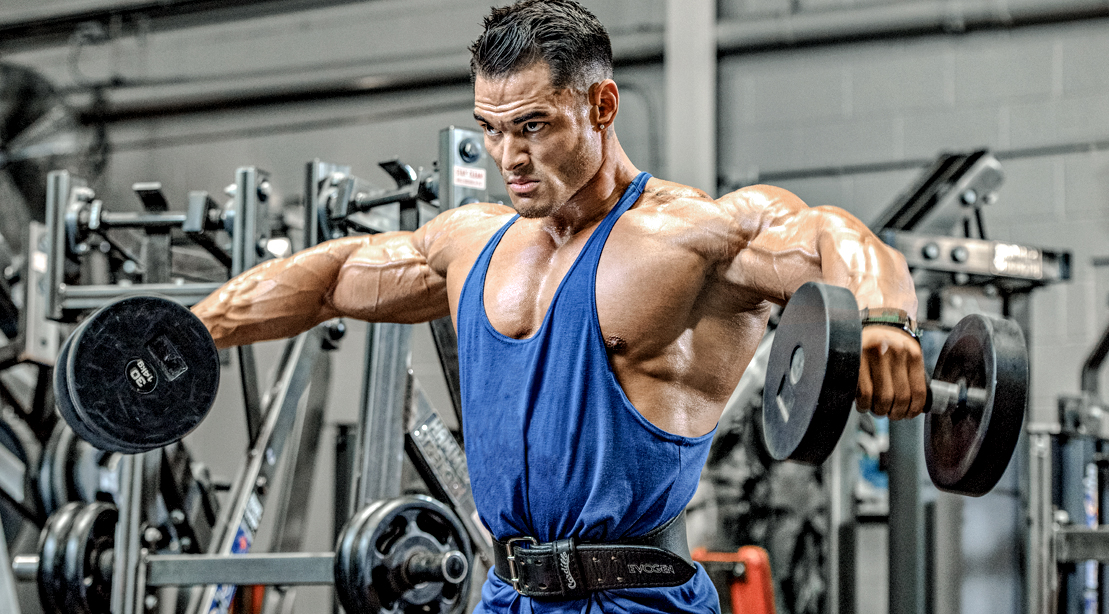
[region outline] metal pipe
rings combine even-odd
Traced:
[[[1025,614],[1050,614],[1054,611],[1057,576],[1056,571],[1053,532],[1051,435],[1046,432],[1036,432],[1031,427],[1028,439],[1029,451],[1029,465],[1028,482],[1025,502],[1028,528],[1025,568],[1025,584],[1027,588],[1025,598]]]
[[[100,225],[105,228],[141,228],[145,229],[166,228],[181,228],[186,220],[186,212],[106,212],[101,213]]]
[[[803,46],[823,46],[912,35],[957,34],[972,30],[1061,23],[1109,17],[1109,3],[1087,0],[1025,6],[1016,6],[984,1],[948,2],[934,0],[825,11],[809,11],[761,19],[746,18],[718,21],[716,31],[718,56],[724,56]],[[355,79],[341,78],[330,83],[290,84],[246,91],[231,91],[210,96],[141,101],[129,104],[85,109],[79,116],[87,123],[108,123],[301,102],[318,101],[465,84],[469,83],[468,53],[451,53],[423,62],[420,70],[407,65]],[[664,31],[658,28],[611,36],[615,63],[619,66],[661,62],[664,52]]]
[[[62,44],[72,39],[73,33],[86,23],[117,23],[124,34],[134,34],[255,18],[263,16],[351,3],[359,0],[239,0],[230,3],[223,0],[129,0],[116,2],[78,3],[28,3],[24,9],[7,11],[12,16],[0,21],[0,47],[9,52],[49,44]]]
[[[924,527],[923,508],[921,504],[920,463],[924,421],[918,420],[890,422],[889,492],[889,614],[924,614],[925,598],[924,555]]]
[[[975,1],[947,2],[934,0],[823,11],[805,11],[764,19],[738,19],[719,22],[717,28],[718,51],[722,55],[753,52],[776,48],[835,44],[916,34],[957,34],[972,30],[994,28],[1012,29],[1016,27],[1109,17],[1109,4],[1096,0],[1078,0],[1064,3],[1017,5],[980,0]]]

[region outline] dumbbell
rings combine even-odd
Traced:
[[[1028,357],[1021,327],[1010,320],[974,314],[960,320],[949,334],[932,373],[925,413],[924,444],[926,464],[933,482],[940,490],[981,497],[995,486],[1008,465],[1021,432],[1028,390]],[[802,286],[791,298],[782,313],[768,361],[762,409],[764,439],[772,457],[819,465],[831,454],[845,427],[857,392],[861,353],[862,325],[854,296],[844,288],[811,282]]]
[[[101,450],[125,453],[145,452],[177,441],[193,430],[205,417],[213,404],[219,384],[220,364],[214,341],[201,321],[186,308],[168,299],[145,295],[135,295],[119,299],[93,312],[75,329],[62,346],[54,373],[54,391],[60,413],[73,430],[83,439]]]

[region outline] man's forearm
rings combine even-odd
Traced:
[[[248,344],[260,341],[290,337],[338,314],[330,306],[329,297],[344,261],[359,247],[359,237],[332,241],[298,253],[284,259],[267,261],[237,276],[191,309],[204,322],[219,348]]]

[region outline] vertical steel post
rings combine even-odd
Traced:
[[[890,423],[889,486],[889,614],[924,614],[925,603],[924,522],[921,502],[920,461],[922,456],[923,420],[904,420]]]
[[[360,462],[355,479],[355,496],[352,500],[355,507],[348,511],[348,515],[370,503],[379,499],[399,496],[401,488],[401,475],[404,452],[404,431],[403,416],[407,398],[410,325],[375,323],[368,327],[362,401],[357,438]]]
[[[828,579],[827,612],[831,614],[854,614],[856,607],[855,585],[856,519],[856,504],[854,486],[858,479],[858,457],[854,443],[858,424],[858,414],[852,410],[840,442],[835,448],[828,462],[829,506],[828,553],[827,559]]]
[[[1028,532],[1026,551],[1025,577],[1027,614],[1053,614],[1055,610],[1056,568],[1053,548],[1052,463],[1051,435],[1044,430],[1034,431],[1030,426],[1028,439],[1029,450],[1028,488],[1025,495]]]
[[[115,537],[111,599],[111,611],[115,614],[134,614],[142,606],[138,602],[144,597],[137,594],[136,588],[138,569],[141,563],[139,554],[141,537],[140,526],[142,508],[143,466],[146,454],[123,455],[119,463],[119,497],[117,501],[119,516],[115,531]]]
[[[939,492],[936,497],[934,507],[931,562],[930,568],[934,571],[932,575],[932,586],[928,592],[931,598],[931,614],[947,613],[952,614],[960,613],[963,566],[962,545],[963,510],[963,497],[949,493]]]

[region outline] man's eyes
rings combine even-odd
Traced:
[[[536,133],[540,131],[547,122],[533,121],[523,123],[521,131],[524,133],[529,134]],[[487,136],[498,136],[502,133],[499,130],[488,125],[484,125],[483,128]]]

